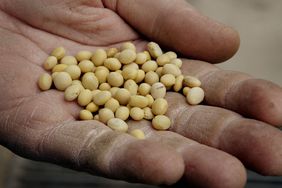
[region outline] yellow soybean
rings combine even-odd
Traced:
[[[163,115],[167,112],[168,106],[168,104],[166,100],[162,98],[159,98],[155,100],[152,105],[152,111],[154,115]]]
[[[102,92],[98,92],[93,98],[93,101],[95,104],[100,106],[105,104],[107,101],[111,99],[111,93],[108,91],[100,91]]]
[[[89,104],[92,100],[92,92],[90,90],[86,89],[84,90],[82,90],[79,95],[77,100],[79,105],[81,106],[85,106]]]
[[[114,114],[110,109],[104,108],[102,109],[100,109],[99,112],[99,121],[100,121],[105,124],[107,124],[107,123],[109,120],[114,118]]]
[[[70,86],[65,90],[64,97],[66,101],[72,101],[76,99],[79,95],[81,91],[81,86],[78,84],[74,84],[76,85],[72,85]]]
[[[103,49],[97,49],[93,54],[92,58],[91,59],[95,66],[99,66],[103,65],[103,64],[107,57],[107,54],[105,50]]]
[[[72,84],[72,80],[71,77],[68,73],[64,72],[59,72],[54,78],[53,80],[55,87],[59,90],[63,91],[69,86]]]
[[[93,118],[93,116],[91,112],[87,110],[81,110],[79,116],[81,120],[92,120]]]
[[[120,53],[118,58],[121,63],[124,64],[128,64],[134,62],[136,58],[136,52],[134,50],[130,49],[126,49],[122,51],[120,52],[122,53]]]
[[[49,56],[45,61],[43,65],[44,69],[47,70],[52,70],[55,65],[57,65],[58,61],[56,57],[54,56]]]
[[[59,60],[65,56],[66,52],[65,48],[63,47],[59,47],[55,48],[51,53],[51,56],[54,56]]]
[[[51,88],[52,82],[52,78],[49,74],[45,73],[43,73],[40,77],[38,83],[39,88],[43,91],[49,90]]]
[[[77,60],[77,61],[90,60],[93,54],[91,51],[83,50],[81,51],[79,51],[75,56]]]
[[[99,83],[97,78],[93,72],[90,72],[86,73],[83,75],[81,81],[82,79],[82,84],[84,88],[91,90],[94,90],[98,88],[98,85]]]
[[[152,124],[155,129],[158,130],[165,130],[169,129],[170,125],[171,127],[171,122],[169,118],[167,116],[161,115],[156,116],[152,121]]]
[[[139,139],[145,139],[145,136],[144,132],[140,129],[135,129],[131,131],[130,130],[130,135],[131,135]]]
[[[143,119],[144,117],[144,110],[138,107],[134,107],[130,109],[130,117],[134,120],[139,121]]]
[[[123,85],[124,81],[123,76],[119,73],[115,72],[111,72],[107,77],[107,82],[113,87],[119,87]]]
[[[60,61],[61,64],[73,65],[77,65],[77,61],[75,57],[73,56],[64,56]]]
[[[124,121],[128,119],[129,117],[130,112],[128,108],[124,106],[120,106],[120,108],[119,106],[115,112],[115,117],[120,119],[124,120]]]
[[[128,126],[126,122],[120,119],[116,118],[113,118],[109,120],[108,119],[107,126],[116,131],[123,132],[127,132],[128,128]]]

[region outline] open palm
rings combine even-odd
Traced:
[[[244,165],[260,173],[268,175],[282,175],[282,133],[272,126],[282,125],[282,89],[270,82],[254,79],[247,75],[241,73],[220,70],[213,65],[200,61],[184,59],[183,73],[198,76],[202,81],[206,96],[206,105],[191,106],[187,105],[183,96],[175,93],[168,93],[169,111],[167,115],[172,119],[171,131],[158,132],[152,129],[147,121],[129,122],[131,128],[140,128],[145,131],[146,140],[138,140],[126,134],[115,132],[98,121],[76,121],[80,108],[74,103],[64,101],[62,92],[51,90],[41,93],[36,83],[40,74],[44,72],[42,63],[54,47],[63,46],[73,55],[81,49],[94,50],[98,47],[116,46],[124,41],[133,40],[139,49],[143,50],[146,36],[191,58],[214,62],[220,62],[230,57],[236,52],[238,45],[238,37],[232,29],[212,21],[196,12],[192,7],[181,0],[174,1],[164,0],[151,1],[147,0],[100,1],[88,0],[71,1],[47,0],[39,1],[23,0],[0,0],[0,37],[0,89],[1,93],[0,104],[0,143],[18,154],[32,159],[46,161],[108,177],[154,184],[173,184],[182,178],[193,184],[204,187],[243,187],[246,180]],[[238,114],[252,118],[247,119]]]

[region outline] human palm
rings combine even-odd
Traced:
[[[272,126],[282,125],[282,91],[280,87],[266,81],[254,79],[242,73],[221,70],[210,64],[200,61],[184,59],[183,73],[198,76],[202,81],[206,96],[205,105],[189,106],[180,94],[168,93],[169,111],[167,115],[173,120],[170,131],[154,131],[147,121],[129,122],[131,129],[138,127],[145,131],[146,140],[138,140],[127,134],[116,132],[96,121],[76,121],[80,108],[75,103],[63,101],[63,92],[52,90],[41,92],[36,83],[40,74],[44,72],[42,63],[54,47],[64,46],[71,55],[82,49],[94,50],[98,47],[117,46],[124,41],[134,41],[139,50],[144,49],[147,37],[156,41],[181,53],[186,57],[215,62],[223,61],[233,55],[237,49],[239,43],[236,33],[229,28],[214,22],[196,12],[193,8],[181,0],[173,1],[160,0],[156,1],[132,1],[128,0],[118,1],[101,1],[87,0],[71,1],[47,0],[43,1],[19,0],[8,1],[0,0],[1,37],[0,46],[0,82],[2,95],[0,99],[0,143],[18,154],[32,159],[46,161],[112,178],[156,184],[173,184],[182,178],[192,184],[204,187],[242,187],[247,179],[242,163],[249,168],[266,175],[282,175],[282,159],[281,132]],[[238,114],[252,118],[248,119]],[[172,16],[163,18],[167,14]]]

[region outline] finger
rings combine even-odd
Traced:
[[[27,130],[29,137],[25,137],[18,139],[18,143],[13,143],[14,141],[10,139],[9,146],[19,146],[19,148],[12,148],[14,152],[33,159],[46,161],[73,168],[78,170],[87,171],[94,174],[117,179],[153,184],[171,184],[176,182],[182,177],[184,169],[184,163],[182,157],[172,149],[160,143],[156,143],[152,141],[140,141],[126,134],[113,131],[105,125],[95,121],[67,121],[46,131]],[[26,135],[21,128],[21,132],[14,135]],[[20,143],[20,141],[25,143]]]
[[[57,0],[49,1],[37,1],[27,0],[23,1],[19,0],[14,0],[12,1],[4,1],[0,2],[0,7],[3,11],[24,22],[34,27],[62,37],[86,45],[105,46],[129,40],[134,40],[138,38],[138,34],[122,19],[117,14],[110,10],[104,8],[101,1],[72,1],[70,2]],[[22,34],[26,36],[26,31],[22,29],[19,29]],[[58,40],[56,44],[58,45]],[[33,37],[31,37],[32,41]]]
[[[256,171],[265,175],[282,175],[282,163],[281,159],[282,153],[282,133],[280,130],[262,122],[256,121],[257,120],[246,119],[235,113],[221,108],[201,105],[197,106],[190,106],[185,103],[185,99],[178,94],[172,93],[167,96],[170,108],[168,114],[173,123],[171,130],[196,141],[225,151],[237,157],[248,167]]]
[[[194,59],[199,59],[214,63],[223,61],[233,56],[238,49],[239,45],[239,38],[238,33],[231,28],[208,18],[209,17],[204,16],[197,11],[190,5],[186,1],[182,0],[173,1],[167,0],[157,0],[153,1],[149,0],[137,0],[109,1],[104,1],[105,6],[115,11],[131,25],[143,34],[152,40],[154,40],[181,53]]]
[[[182,68],[183,74],[193,75],[199,77],[202,82],[202,86],[206,93],[205,99],[206,103],[210,105],[223,107],[237,112],[245,116],[253,118],[277,126],[282,126],[282,88],[274,83],[259,79],[255,79],[248,75],[243,73],[232,71],[228,71],[219,69],[214,66],[207,63],[198,61],[186,60]]]
[[[147,140],[158,143],[162,143],[173,148],[181,154],[185,162],[185,171],[183,179],[188,182],[188,185],[192,185],[196,187],[205,187],[224,188],[228,187],[233,188],[244,187],[246,180],[246,175],[245,168],[239,160],[232,156],[226,153],[221,151],[198,143],[192,140],[186,138],[178,134],[168,131],[157,131],[152,128],[151,122],[147,121],[142,121],[138,122],[130,121],[129,124],[130,130],[138,129],[142,129],[145,133]]]

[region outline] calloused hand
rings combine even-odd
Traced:
[[[94,50],[98,47],[116,46],[124,41],[133,40],[139,49],[143,49],[147,38],[179,52],[186,57],[215,63],[228,59],[237,51],[239,44],[239,36],[231,28],[215,22],[200,14],[183,0],[121,0],[43,0],[39,1],[25,0],[0,0],[0,7],[0,87],[0,143],[20,155],[32,159],[51,162],[79,170],[112,178],[155,184],[173,184],[182,178],[190,183],[200,187],[222,187],[235,188],[244,186],[246,179],[245,166],[265,175],[282,175],[282,132],[273,126],[282,125],[282,88],[267,81],[255,79],[241,73],[221,70],[210,64],[200,61],[185,59],[182,72],[201,78],[206,94],[205,105],[191,106],[187,105],[184,98],[180,94],[168,93],[169,109],[168,115],[172,120],[173,124],[170,131],[154,131],[147,121],[129,122],[132,128],[140,127],[146,134],[146,140],[138,140],[128,134],[118,133],[96,121],[76,121],[80,109],[77,104],[64,101],[62,92],[51,90],[44,92],[39,91],[36,83],[40,74],[44,72],[42,64],[52,49],[58,46],[65,46],[71,55],[82,49]]]

